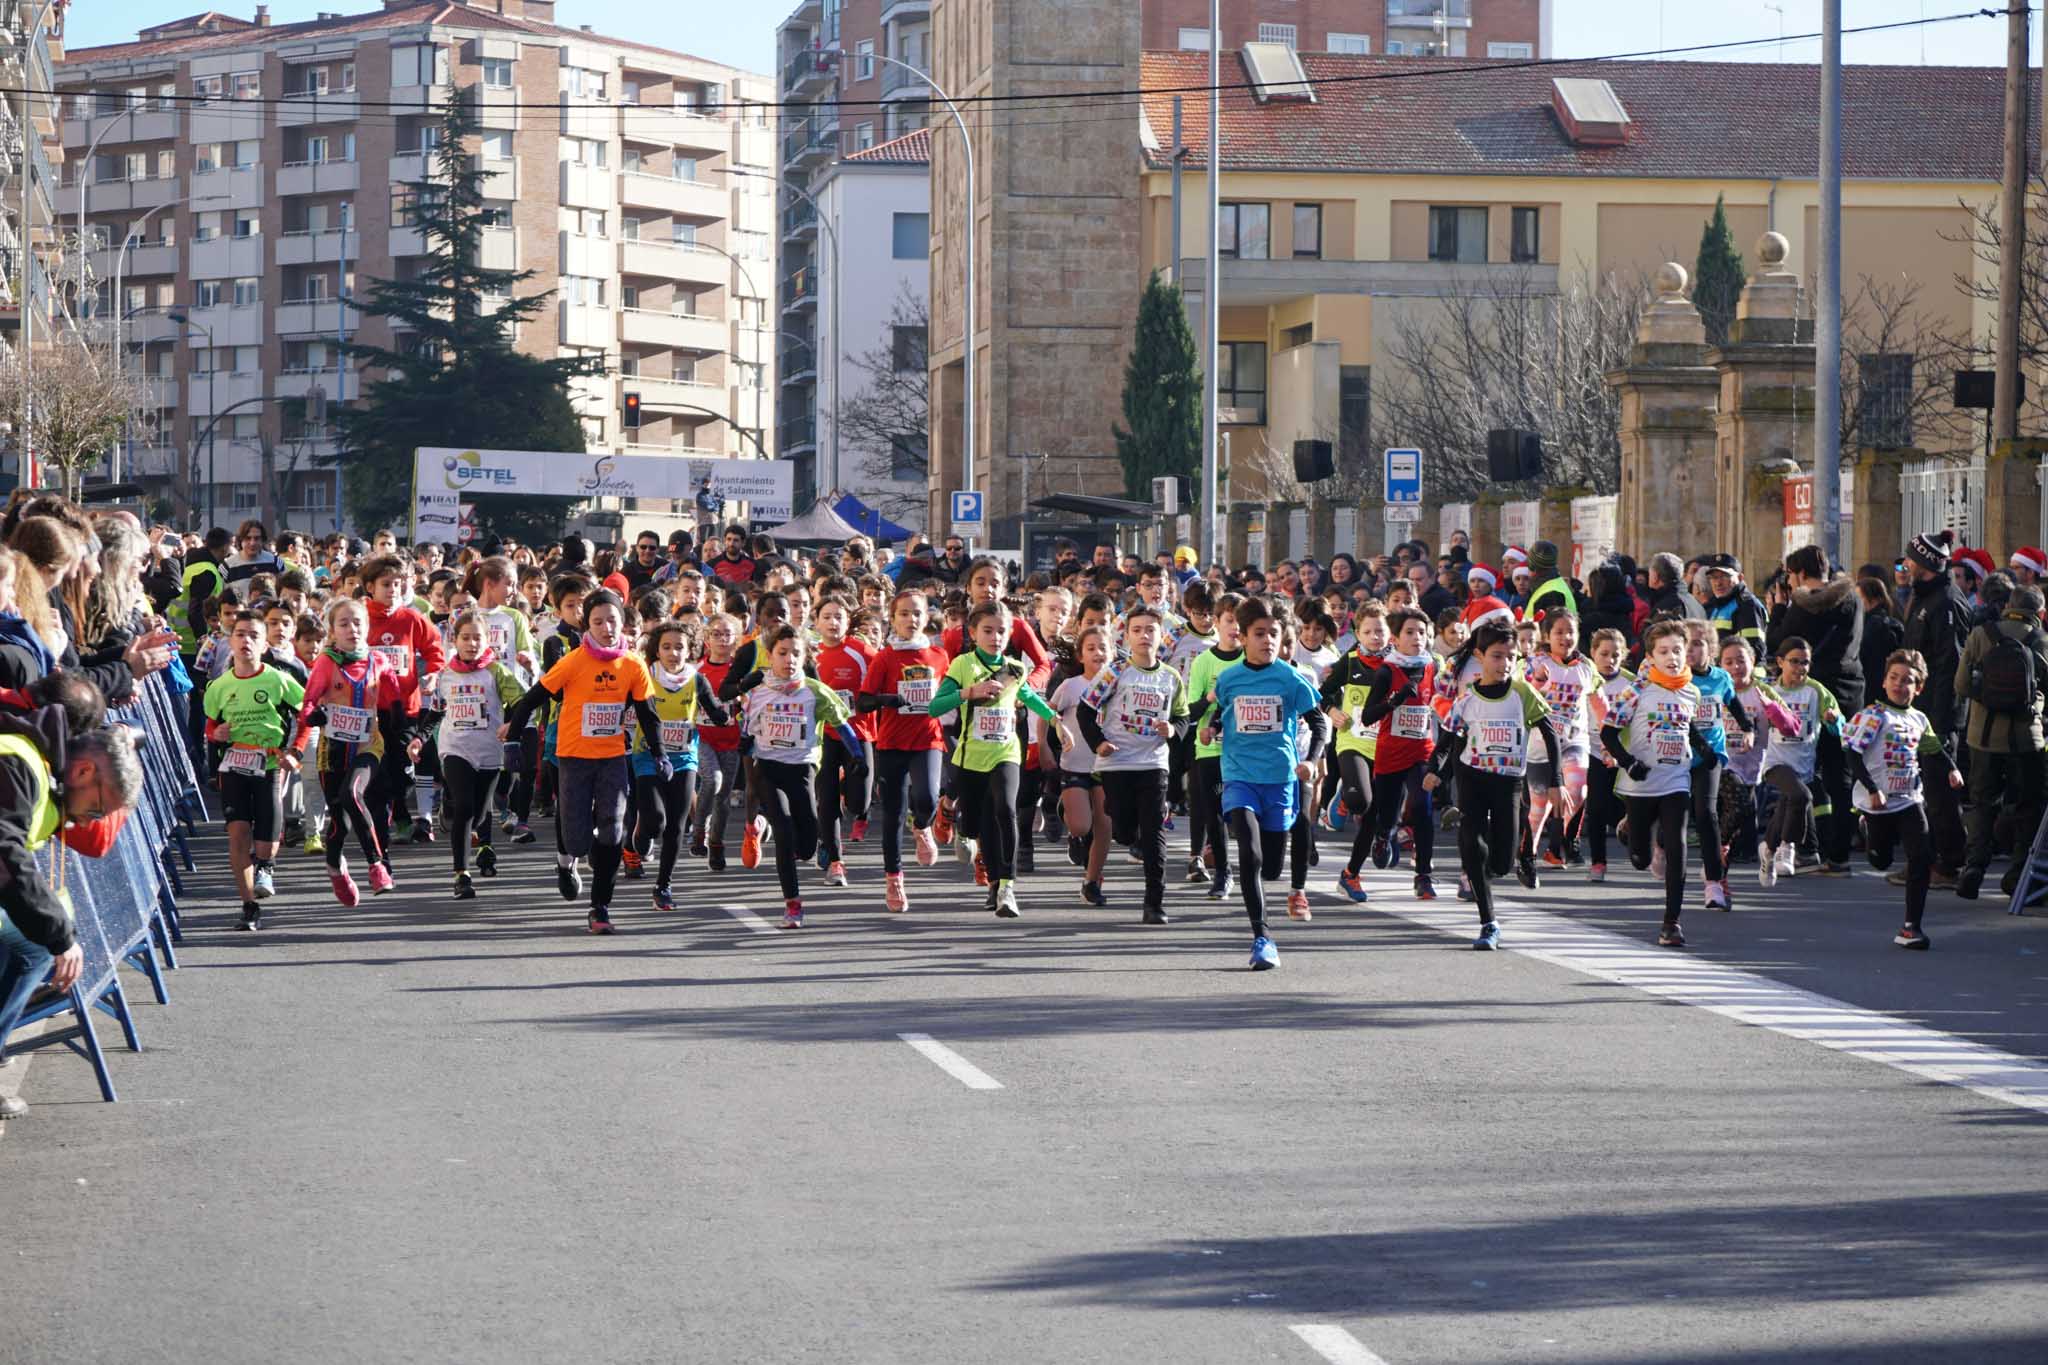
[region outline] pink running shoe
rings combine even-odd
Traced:
[[[369,881],[373,895],[382,895],[394,889],[395,883],[387,864],[379,862],[370,866]]]
[[[360,903],[360,894],[357,884],[348,872],[345,864],[330,870],[330,879],[334,894],[339,904],[345,907],[354,907]]]
[[[885,873],[885,908],[892,913],[903,913],[908,910],[909,904],[901,873]]]
[[[934,865],[938,856],[938,845],[931,827],[915,828],[916,859],[919,865],[928,867]]]

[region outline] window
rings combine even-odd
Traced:
[[[1914,444],[1913,402],[1915,357],[1908,353],[1878,353],[1859,356],[1858,432],[1857,444],[1880,448],[1908,448]]]
[[[232,74],[230,93],[235,100],[255,100],[261,98],[261,81],[260,72],[241,72]]]
[[[512,158],[513,134],[508,130],[485,130],[481,136],[481,153],[484,158],[494,160],[508,160]]]
[[[479,210],[479,218],[482,226],[488,230],[508,230],[512,229],[511,211],[509,206],[502,204],[486,204]]]
[[[434,45],[408,45],[392,47],[392,70],[391,81],[394,86],[447,84],[449,80],[447,50]]]
[[[1370,35],[1332,32],[1327,35],[1326,50],[1332,54],[1368,55],[1371,51]]]
[[[1236,410],[1233,415],[1237,424],[1264,425],[1265,415],[1267,346],[1262,342],[1222,342],[1218,349],[1218,366],[1219,406]]]
[[[622,149],[622,169],[625,173],[632,174],[645,173],[645,155],[637,149],[629,147]]]
[[[622,239],[628,241],[637,241],[641,239],[642,220],[636,217],[628,216],[621,216],[621,231]]]
[[[345,62],[340,65],[339,70],[340,89],[345,92],[356,90],[356,70],[354,62]]]
[[[1406,55],[1407,45],[1404,41],[1396,39],[1389,39],[1385,45],[1385,50],[1388,55]]]
[[[1524,60],[1533,59],[1533,44],[1521,42],[1489,42],[1487,46],[1487,57],[1493,59]]]
[[[671,243],[678,246],[695,247],[698,229],[696,224],[690,222],[677,220],[671,222]]]
[[[593,100],[605,99],[605,75],[598,71],[572,67],[566,67],[562,73],[564,91],[572,96]]]
[[[1290,349],[1312,343],[1314,339],[1314,323],[1304,323],[1283,329],[1281,336],[1281,349]]]
[[[854,150],[865,150],[875,145],[874,127],[873,123],[861,123],[855,128],[854,145]]]
[[[1219,224],[1219,253],[1226,258],[1263,260],[1269,258],[1270,206],[1262,203],[1224,203],[1220,205]]]
[[[200,99],[218,99],[224,92],[224,77],[216,75],[195,78],[193,82],[193,95]]]
[[[328,160],[329,140],[323,136],[311,136],[306,139],[303,160],[307,162],[323,162]]]
[[[899,260],[926,260],[929,254],[929,213],[894,213],[892,221],[892,258]]]
[[[673,155],[671,163],[671,177],[677,181],[694,182],[699,181],[699,161],[697,157],[678,155]]]
[[[205,309],[219,306],[223,300],[225,282],[220,280],[201,280],[194,283],[194,308]]]
[[[235,211],[233,225],[233,236],[238,239],[247,239],[260,235],[260,212],[256,210]]]
[[[619,372],[622,377],[638,377],[641,372],[641,360],[638,353],[621,353],[619,364]]]
[[[1205,51],[1209,50],[1209,29],[1201,27],[1183,27],[1178,30],[1178,46],[1180,50]]]
[[[892,369],[897,373],[921,373],[927,370],[927,328],[920,326],[898,326],[891,326]]]
[[[927,435],[922,432],[891,436],[891,480],[903,482],[924,482],[928,476]]]
[[[597,307],[605,307],[605,282],[602,278],[569,276],[561,276],[561,295],[565,302],[575,305]]]
[[[1433,207],[1429,211],[1429,259],[1437,261],[1484,263],[1487,255],[1487,210],[1482,207]]]
[[[232,304],[236,307],[247,307],[257,305],[260,301],[260,280],[252,277],[244,277],[233,280]]]
[[[513,63],[512,59],[496,58],[484,58],[480,64],[481,68],[482,84],[487,88],[510,89],[513,85]]]
[[[1297,29],[1294,24],[1262,23],[1258,24],[1258,41],[1282,44],[1291,49],[1297,45]]]
[[[220,234],[223,216],[220,212],[204,212],[193,215],[194,229],[194,241],[201,242],[212,240]]]
[[[200,144],[195,147],[193,174],[207,174],[216,171],[222,163],[224,149],[222,144]]]
[[[438,124],[424,123],[419,125],[413,130],[415,135],[412,146],[405,149],[429,156],[440,146],[441,130]]]
[[[295,73],[297,84],[289,93],[325,95],[329,89],[330,73],[326,67],[308,67],[298,69]]]
[[[875,75],[875,43],[871,40],[860,40],[856,46],[856,80],[870,80]]]
[[[700,315],[698,309],[698,294],[693,291],[677,288],[671,296],[670,313],[675,316],[695,317]]]
[[[1292,254],[1297,259],[1320,259],[1322,255],[1322,206],[1318,204],[1296,204],[1293,209],[1293,243]]]
[[[316,302],[327,298],[327,281],[324,275],[308,275],[303,282],[301,299],[310,302]]]
[[[740,230],[732,233],[735,255],[749,259],[769,260],[773,258],[769,235],[759,232]]]
[[[233,157],[229,164],[235,167],[248,167],[256,165],[260,157],[261,145],[260,140],[248,139],[233,143]]]
[[[1516,263],[1536,263],[1540,257],[1539,245],[1540,211],[1533,207],[1516,207],[1511,210],[1511,227],[1510,260]]]
[[[1343,448],[1357,462],[1349,467],[1363,467],[1368,454],[1367,443],[1370,437],[1370,366],[1341,366],[1340,371],[1339,404],[1339,439]]]
[[[622,285],[620,292],[620,306],[627,310],[637,310],[640,306],[640,291],[638,286],[632,285]]]
[[[598,168],[603,168],[606,164],[606,144],[602,141],[591,139],[565,139],[568,144],[569,159],[575,164]]]
[[[150,156],[146,153],[127,153],[122,160],[122,179],[130,181],[148,180],[151,175]]]

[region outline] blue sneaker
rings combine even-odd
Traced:
[[[1338,875],[1337,882],[1339,889],[1355,903],[1363,903],[1369,899],[1369,893],[1361,884],[1357,873],[1348,869]]]
[[[1254,971],[1269,970],[1277,967],[1279,960],[1278,948],[1268,936],[1260,935],[1254,939],[1249,967]]]
[[[821,842],[816,858],[817,865],[821,871],[829,870],[831,858]]]
[[[1483,924],[1479,933],[1472,944],[1473,950],[1492,951],[1498,947],[1500,935],[1497,921],[1488,921]]]
[[[254,899],[260,900],[270,898],[275,895],[274,877],[270,868],[260,865],[254,868],[252,878]]]
[[[1345,826],[1346,814],[1341,796],[1336,799],[1324,810],[1322,822],[1325,828],[1333,832],[1341,832]]]

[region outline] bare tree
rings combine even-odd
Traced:
[[[1478,280],[1458,282],[1442,297],[1395,322],[1374,394],[1374,428],[1382,442],[1423,448],[1429,498],[1450,501],[1472,496],[1490,485],[1485,448],[1489,429],[1514,428],[1538,432],[1544,443],[1544,485],[1612,493],[1619,487],[1620,401],[1603,376],[1628,360],[1647,290],[1642,283],[1604,276],[1551,293],[1541,292],[1527,271],[1488,271]]]
[[[2019,352],[2023,374],[2036,370],[2048,353],[2048,250],[2048,180],[2037,174],[2029,177],[2023,221],[2027,224],[2027,246],[2021,265],[2020,336]],[[1980,204],[1961,200],[1969,224],[1958,233],[1943,233],[1944,239],[1968,244],[1979,270],[1954,275],[1955,287],[1964,298],[1989,304],[1988,315],[1997,318],[1999,264],[2003,248],[1999,209],[1993,200]],[[2020,409],[2021,430],[2038,432],[2048,427],[2048,386],[2029,386]],[[1995,333],[1976,339],[1976,354],[1988,357],[1995,351]]]
[[[853,451],[865,493],[873,493],[877,510],[887,517],[923,519],[926,511],[927,436],[930,417],[930,385],[926,346],[930,317],[928,300],[905,287],[894,302],[887,332],[872,348],[846,359],[852,370],[866,378],[856,393],[841,397],[839,416],[841,442]],[[900,479],[899,470],[915,469],[914,479]],[[898,337],[916,337],[916,345],[898,344]]]
[[[151,396],[144,380],[122,368],[111,346],[68,339],[37,348],[33,366],[24,366],[20,354],[10,351],[0,362],[0,418],[11,425],[19,445],[24,434],[40,462],[61,473],[64,491],[75,498],[85,474],[99,463],[132,422],[144,425]]]
[[[1935,453],[1968,448],[1973,442],[1972,420],[1952,407],[1952,371],[1967,364],[1971,348],[1968,336],[1957,334],[1919,305],[1920,284],[1915,281],[1886,282],[1863,275],[1845,304],[1841,370],[1841,447],[1846,451],[1868,446],[1895,448],[1913,446]]]

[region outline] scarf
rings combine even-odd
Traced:
[[[890,648],[898,650],[918,650],[928,648],[931,642],[929,637],[921,632],[906,639],[899,637],[891,636],[888,642]]]
[[[1427,652],[1411,656],[1404,656],[1390,649],[1382,658],[1385,663],[1397,666],[1407,673],[1416,673],[1423,669],[1431,660]]]
[[[1646,660],[1643,675],[1656,684],[1669,690],[1678,691],[1689,685],[1691,680],[1688,673],[1667,673]]]
[[[362,662],[368,657],[368,646],[362,646],[353,651],[345,651],[334,645],[330,644],[324,647],[323,651],[335,664],[346,666]]]
[[[686,663],[681,672],[672,674],[657,660],[650,664],[650,671],[655,681],[663,691],[672,693],[681,691],[692,682],[696,674],[696,670]]]
[[[581,641],[579,646],[600,662],[612,662],[627,652],[625,647],[607,648],[600,646],[586,634]]]
[[[466,663],[458,656],[451,655],[448,660],[448,667],[457,673],[470,673],[488,670],[495,661],[494,651],[487,645],[474,661]]]

